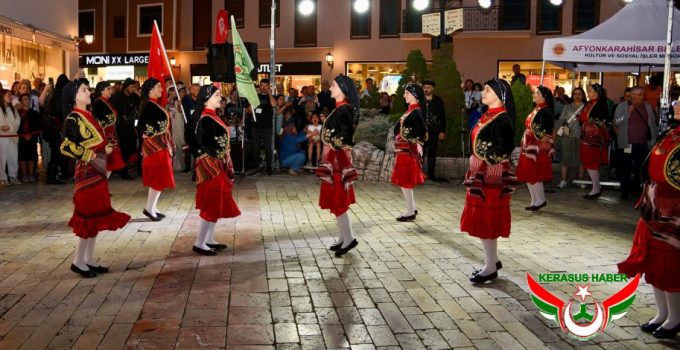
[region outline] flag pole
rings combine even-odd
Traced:
[[[163,41],[161,36],[159,41],[162,49],[165,60],[166,65],[170,74],[173,84],[173,88],[176,92],[177,98],[179,101],[179,94],[172,70]],[[186,125],[188,122],[187,117],[183,107],[182,101],[180,99],[180,108]],[[157,25],[156,19],[154,22],[154,26],[160,37],[160,31]]]
[[[674,0],[668,0],[668,10],[667,31],[664,66],[664,80],[661,100],[659,134],[660,134],[667,130],[670,126],[669,121],[670,107],[669,95],[671,70],[672,36],[673,24],[674,4]]]

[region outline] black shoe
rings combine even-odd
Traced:
[[[227,245],[219,243],[212,244],[210,243],[206,243],[207,246],[215,250],[225,250],[227,247]]]
[[[107,267],[99,266],[94,266],[87,264],[88,268],[98,274],[108,273],[111,270]]]
[[[266,174],[269,176],[271,176],[273,173],[272,169],[270,168],[266,170]]]
[[[503,268],[501,261],[498,261],[496,264],[496,269],[499,270]],[[478,270],[474,270],[472,273],[473,276],[478,274],[483,270],[481,269],[476,269]]]
[[[496,279],[498,276],[498,272],[496,271],[490,274],[491,275],[484,276],[479,273],[474,275],[469,279],[473,283],[483,283]]]
[[[134,180],[134,177],[130,176],[128,172],[126,171],[125,171],[121,173],[121,179],[128,180],[128,181],[130,180]]]
[[[334,251],[338,251],[341,247],[343,242],[339,242],[334,244],[329,247],[329,250]]]
[[[413,215],[407,216],[401,216],[396,218],[397,221],[400,222],[410,222],[416,219],[416,214],[414,213]]]
[[[675,337],[680,331],[680,324],[670,329],[666,329],[662,327],[657,328],[652,334],[655,338],[660,339],[670,339]]]
[[[414,211],[415,215],[418,215],[418,210],[417,209]]]
[[[49,185],[61,185],[65,184],[64,182],[57,179],[49,179],[45,182]]]
[[[166,217],[167,216],[159,212],[156,212],[156,216],[160,218],[161,218],[161,219]]]
[[[336,257],[340,257],[345,254],[358,245],[358,242],[355,238],[348,246],[344,248],[340,247],[336,252],[335,250],[335,255]]]
[[[71,270],[72,271],[79,274],[84,278],[92,278],[97,276],[96,272],[92,270],[82,270],[73,264],[72,264],[70,268]]]
[[[537,211],[546,206],[547,205],[547,201],[544,201],[541,205],[533,206],[528,210],[533,211]]]
[[[524,209],[528,211],[532,211],[534,207],[535,206],[531,205],[524,208]]]
[[[591,200],[599,198],[601,196],[601,192],[599,192],[595,194],[587,194],[583,195],[583,198]]]
[[[193,246],[192,248],[193,252],[195,252],[202,255],[209,256],[214,256],[217,254],[215,250],[213,249],[206,250]]]
[[[151,215],[145,208],[143,211],[143,214],[153,221],[157,222],[160,221],[161,221],[161,219],[160,217]]]
[[[662,323],[654,323],[648,322],[640,326],[641,330],[646,333],[651,334],[660,327]]]

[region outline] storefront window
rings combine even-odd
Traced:
[[[29,42],[28,41],[4,35],[0,35],[0,65],[0,83],[5,87],[11,87],[12,82],[24,79],[32,79],[39,77],[46,81],[51,77],[56,81],[56,78],[65,71],[65,66],[63,50]]]
[[[573,88],[595,83],[601,83],[600,73],[594,72],[580,72],[576,73],[558,66],[546,63],[543,85],[553,90],[558,86],[564,88],[566,94],[570,96]],[[526,82],[534,88],[540,85],[542,64],[542,61],[499,61],[498,66],[498,77],[507,80],[509,83],[514,75],[512,67],[517,63],[520,67],[521,73],[526,76]]]
[[[406,62],[357,62],[355,63],[346,63],[346,74],[360,85],[362,90],[366,87],[365,81],[369,78],[373,79],[380,92],[386,92],[391,95],[395,93],[397,90],[402,71],[406,69]]]

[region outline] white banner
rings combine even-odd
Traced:
[[[556,61],[580,63],[628,64],[637,65],[663,65],[665,57],[665,41],[602,40],[558,38],[544,40],[543,53],[543,59],[547,61]],[[675,42],[672,46],[671,60],[672,64],[680,64],[680,42]]]

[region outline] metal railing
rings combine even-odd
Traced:
[[[463,12],[464,22],[463,31],[492,31],[515,30],[530,30],[530,19],[531,17],[528,11],[526,16],[517,16],[513,17],[508,14],[505,15],[499,6],[486,9],[478,7],[463,7]],[[415,15],[405,10],[403,10],[402,33],[420,33],[422,28],[422,23],[420,15]]]

